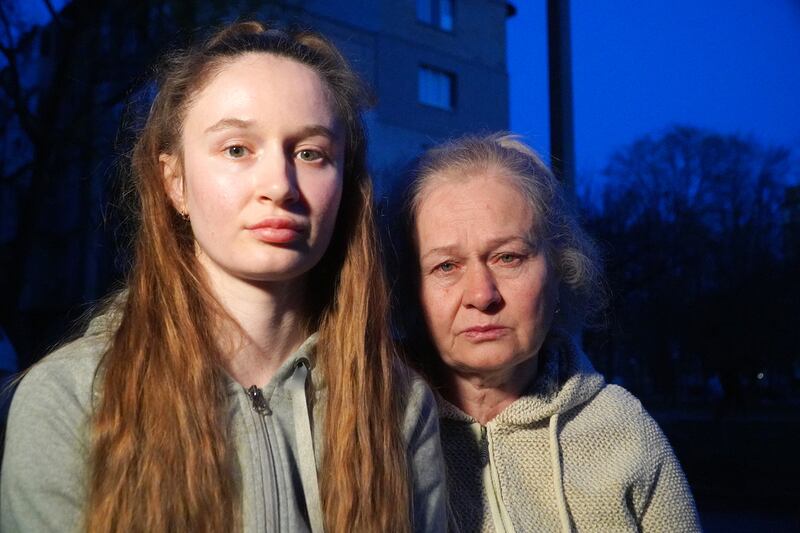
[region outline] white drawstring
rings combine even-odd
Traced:
[[[564,492],[558,434],[558,415],[557,413],[550,416],[549,427],[549,440],[551,456],[551,465],[553,476],[554,487],[562,530],[563,533],[571,533],[573,531],[568,511]]]
[[[294,372],[288,382],[288,387],[291,396],[293,411],[293,416],[300,474],[312,533],[324,533],[321,500],[317,476],[316,463],[306,395],[306,382],[308,371],[305,360],[297,361]]]

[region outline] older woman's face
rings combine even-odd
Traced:
[[[510,376],[520,365],[531,361],[542,345],[550,325],[557,292],[556,277],[548,263],[544,243],[537,233],[532,210],[513,180],[499,171],[491,171],[465,180],[439,179],[422,191],[423,199],[418,208],[416,232],[419,253],[421,302],[429,331],[442,360],[448,368],[462,374]]]

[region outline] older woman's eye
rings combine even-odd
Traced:
[[[438,265],[437,268],[440,272],[447,273],[452,272],[455,268],[455,264],[451,262],[445,262]]]
[[[226,155],[231,158],[236,159],[245,157],[248,154],[249,150],[245,147],[241,145],[233,145],[226,148],[225,151]]]
[[[321,151],[309,149],[305,149],[297,152],[296,157],[302,161],[307,162],[315,162],[324,158],[324,156]]]
[[[505,264],[513,264],[520,261],[521,257],[519,255],[508,253],[503,253],[498,256],[499,262]]]

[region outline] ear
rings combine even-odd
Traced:
[[[173,206],[181,215],[188,215],[188,209],[186,203],[183,173],[181,172],[177,156],[167,153],[159,155],[159,162],[163,180],[165,191],[170,199]]]

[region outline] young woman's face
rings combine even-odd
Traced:
[[[182,128],[182,165],[175,155],[164,155],[161,159],[169,192],[176,209],[188,215],[196,241],[198,259],[215,283],[231,278],[256,282],[285,281],[300,278],[319,261],[330,242],[342,193],[344,149],[344,134],[327,95],[323,82],[312,69],[293,60],[264,53],[251,53],[238,57],[223,67],[191,101]]]

